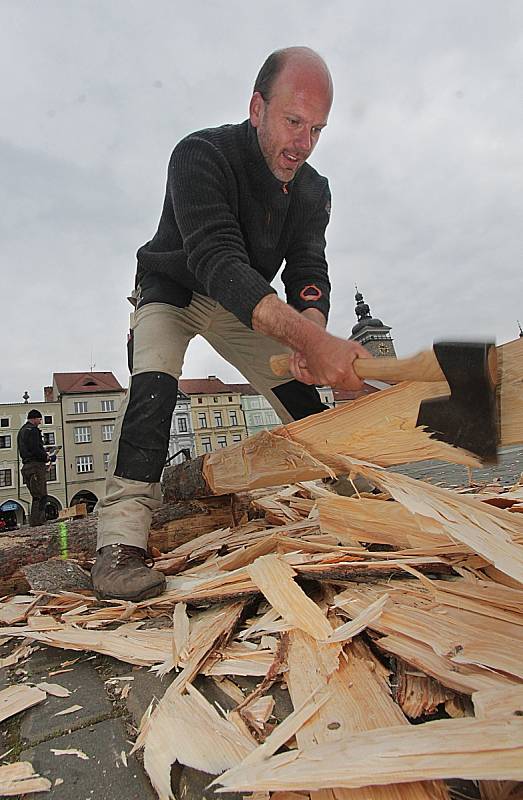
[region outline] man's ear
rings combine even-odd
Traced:
[[[249,117],[251,123],[255,128],[259,126],[263,112],[264,105],[264,101],[262,95],[258,92],[254,92],[250,101],[249,110]]]

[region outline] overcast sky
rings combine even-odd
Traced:
[[[278,47],[299,44],[316,48],[331,66],[336,97],[330,121],[310,162],[330,180],[334,200],[327,247],[334,293],[329,330],[347,337],[354,322],[354,284],[358,285],[375,315],[391,326],[397,355],[407,355],[429,346],[434,339],[453,337],[515,339],[523,312],[523,3],[518,0],[265,0],[256,3],[249,0],[0,0],[0,69],[2,76],[0,147],[2,343],[0,402],[18,401],[26,389],[35,404],[56,371],[111,370],[126,385],[125,341],[130,307],[125,298],[133,285],[136,249],[155,233],[163,200],[167,161],[176,141],[194,129],[245,120],[254,76],[267,54]],[[241,378],[201,340],[192,344],[186,359],[185,378],[215,374],[227,381]]]

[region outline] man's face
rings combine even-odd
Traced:
[[[298,65],[290,64],[285,66],[273,85],[270,98],[266,101],[257,91],[252,97],[250,107],[250,121],[257,130],[258,142],[269,168],[275,177],[284,182],[292,181],[298,170],[311,154],[317,143],[322,129],[326,126],[331,104],[331,94],[325,74],[321,71],[309,65],[300,69]]]
[[[36,418],[33,418],[29,420],[34,426],[38,426],[42,424],[42,418],[40,417]]]

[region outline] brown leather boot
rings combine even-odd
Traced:
[[[146,551],[140,548],[124,544],[113,544],[101,548],[97,553],[95,563],[91,572],[92,583],[95,594],[98,599],[117,599],[136,602],[154,597],[164,592],[166,582],[163,574],[153,568]]]

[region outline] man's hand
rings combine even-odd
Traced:
[[[254,329],[272,337],[291,348],[290,367],[291,374],[298,380],[306,384],[329,385],[334,388],[357,390],[362,388],[363,382],[354,372],[352,365],[356,358],[370,358],[369,352],[358,343],[335,337],[328,333],[318,324],[318,320],[311,321],[311,312],[323,316],[317,309],[308,309],[300,314],[282,301],[276,295],[272,294],[263,298],[254,309],[252,320]]]
[[[333,388],[352,390],[358,390],[362,388],[363,382],[354,371],[353,362],[358,358],[368,358],[372,355],[358,343],[339,338],[326,333],[304,352],[293,352],[290,357],[289,364],[289,370],[296,379],[306,384],[327,385]]]

